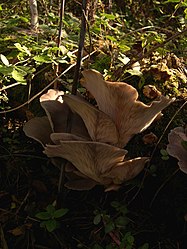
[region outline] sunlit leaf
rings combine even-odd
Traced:
[[[125,65],[130,61],[129,57],[128,57],[125,55],[121,53],[120,53],[118,57],[118,61],[119,60]]]
[[[11,74],[13,70],[13,66],[8,66],[10,67],[0,65],[0,73],[1,73],[6,76],[12,75]]]
[[[45,63],[51,63],[52,61],[52,59],[47,55],[36,55],[38,56],[34,56],[33,59],[38,62]]]
[[[29,55],[30,57],[31,55],[31,54],[28,48],[27,47],[23,45],[23,47],[20,43],[16,43],[14,44],[16,48],[20,51]]]
[[[7,57],[2,54],[0,54],[1,61],[2,61],[5,66],[9,66],[10,65],[8,59],[6,58]]]
[[[22,73],[19,71],[15,69],[14,69],[12,73],[12,76],[16,81],[21,83],[22,84],[26,84],[26,79],[25,81],[24,77],[23,73]]]

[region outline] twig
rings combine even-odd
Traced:
[[[86,17],[85,19],[86,13],[87,0],[82,0],[82,16],[81,27],[79,41],[79,46],[78,50],[77,61],[75,70],[73,83],[72,88],[72,94],[76,95],[78,82],[79,80],[80,70],[82,58],[84,46],[84,43],[86,31]]]
[[[30,194],[31,190],[29,190],[24,198],[21,203],[19,207],[16,211],[15,215],[17,216],[23,206],[26,202]]]
[[[149,207],[151,208],[153,203],[156,198],[158,194],[161,190],[166,184],[166,183],[170,181],[173,176],[179,171],[179,168],[178,168],[164,181],[166,182],[163,182],[157,190],[152,199],[150,203],[150,206]]]
[[[58,39],[57,43],[57,47],[60,48],[61,40],[62,36],[63,20],[64,16],[65,0],[61,0],[59,3],[60,5],[59,12],[60,10],[60,15],[59,28]],[[56,73],[57,77],[59,73],[59,63],[58,63],[55,69]],[[57,89],[57,80],[54,84],[54,89]],[[57,57],[59,56],[60,52],[61,51],[57,50]]]
[[[112,239],[116,244],[116,245],[120,246],[121,242],[120,241],[117,237],[113,232],[109,232],[109,234]]]

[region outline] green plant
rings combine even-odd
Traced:
[[[129,212],[126,205],[121,202],[116,201],[112,201],[110,206],[114,209],[112,211],[113,215],[110,215],[108,210],[95,210],[94,213],[95,215],[93,221],[94,225],[99,225],[103,224],[104,226],[104,230],[105,234],[110,236],[112,242],[105,247],[104,248],[111,249],[117,248],[124,249],[124,248],[129,249],[135,248],[136,243],[131,224],[131,221],[128,216]],[[144,244],[137,248],[140,249],[146,249],[150,248],[148,243],[144,243]],[[97,249],[103,248],[103,247],[99,244],[95,244],[92,249],[99,248]]]
[[[59,227],[60,223],[59,224],[58,218],[60,218],[64,216],[68,211],[69,210],[64,208],[58,209],[57,208],[57,211],[53,205],[49,205],[46,207],[46,211],[37,213],[35,216],[37,218],[41,220],[40,225],[42,227],[46,228],[46,229],[48,232],[52,232]]]
[[[166,160],[165,161],[169,159],[169,156],[167,150],[163,149],[161,149],[160,152],[162,160]]]

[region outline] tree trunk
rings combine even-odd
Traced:
[[[37,0],[29,0],[31,13],[31,29],[36,31],[37,30],[39,25],[38,18],[38,13],[37,4]]]

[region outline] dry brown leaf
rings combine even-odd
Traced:
[[[169,99],[163,96],[160,97],[160,100],[154,101],[149,105],[147,105],[137,100],[138,98],[138,94],[137,90],[133,87],[125,83],[121,82],[113,82],[105,81],[100,73],[94,70],[84,70],[83,73],[84,79],[81,84],[94,96],[97,102],[99,109],[111,117],[115,124],[117,128],[119,134],[119,138],[118,143],[115,145],[119,147],[124,147],[132,137],[133,135],[143,131],[149,126],[165,107],[175,100],[173,99]]]
[[[154,99],[160,96],[161,96],[161,92],[153,85],[145,85],[143,89],[143,93],[147,98]]]
[[[158,137],[152,132],[151,132],[148,134],[144,135],[142,139],[143,139],[144,144],[153,144],[157,142],[158,141]]]
[[[112,144],[116,144],[118,141],[118,133],[116,127],[114,123],[109,116],[99,110],[87,102],[83,99],[77,96],[71,95],[67,95],[65,96],[64,97],[64,101],[68,104],[71,109],[79,114],[83,120],[86,126],[90,136],[92,139],[94,141]]]
[[[8,231],[10,233],[15,236],[19,236],[25,234],[26,229],[31,229],[32,228],[32,224],[31,223],[27,223],[21,226],[19,226],[13,229]]]

